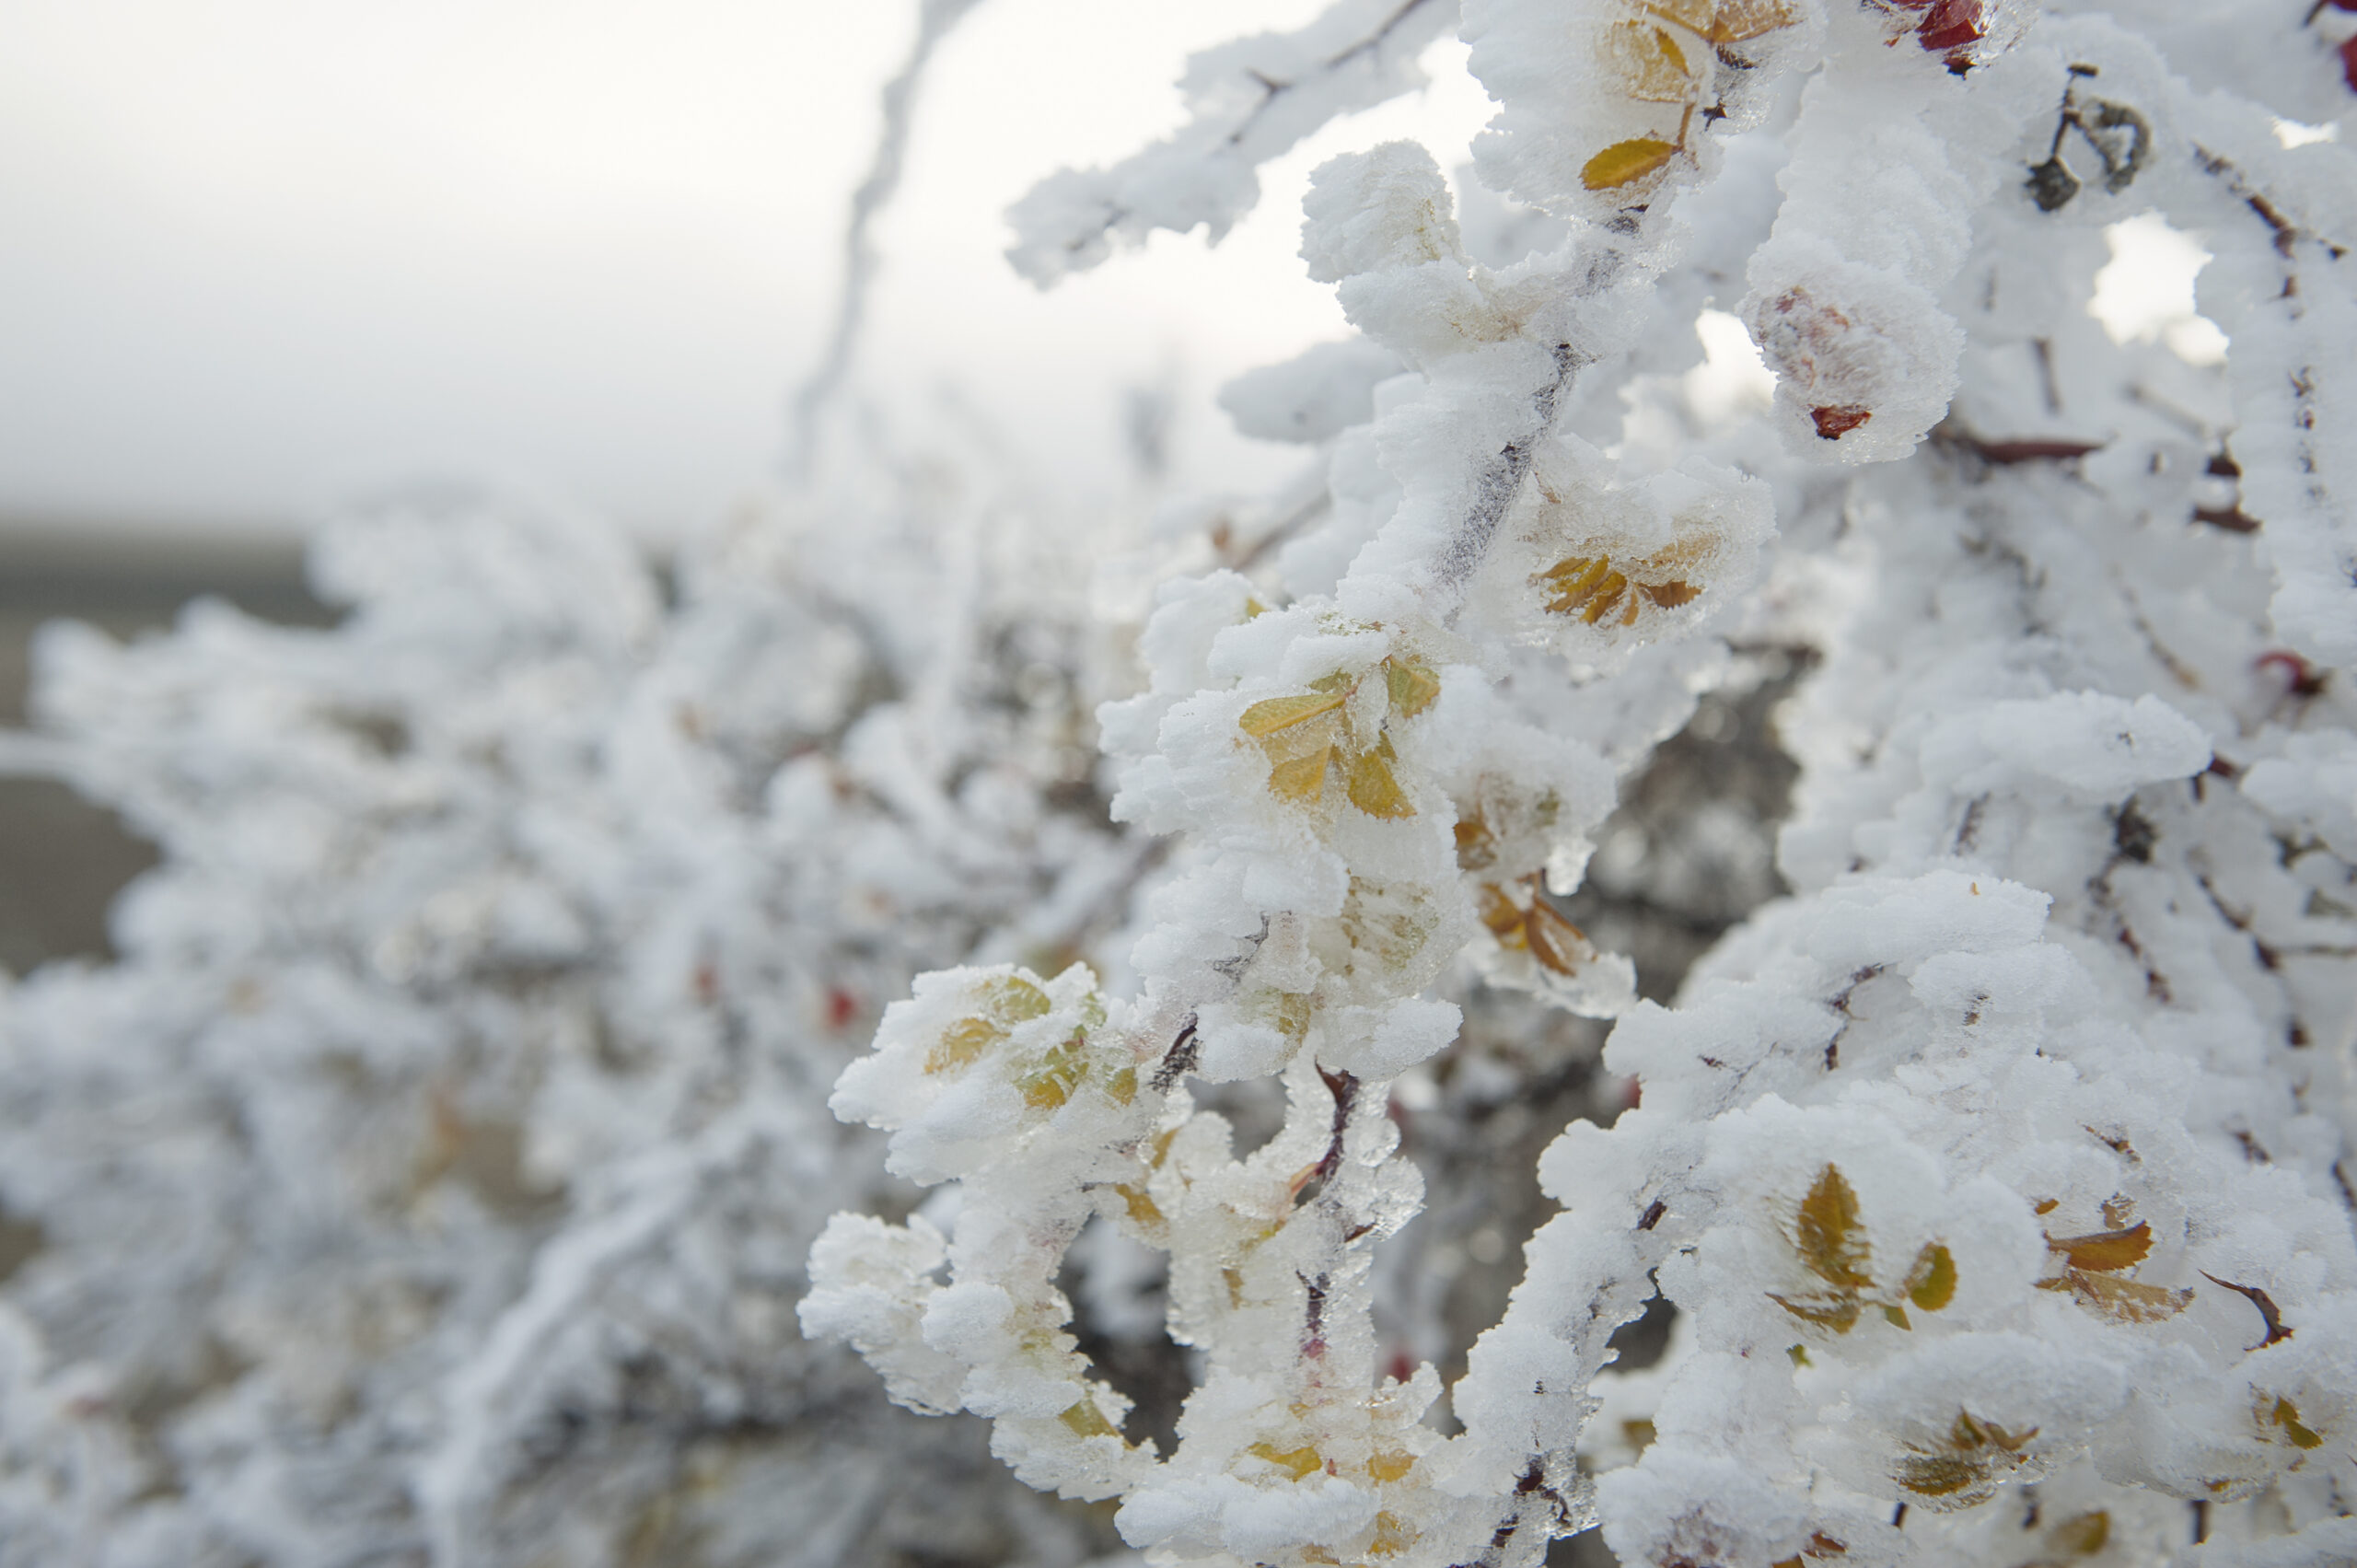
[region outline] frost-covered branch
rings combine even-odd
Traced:
[[[1041,286],[1098,265],[1111,254],[1114,242],[1139,245],[1156,228],[1184,233],[1202,225],[1214,243],[1260,200],[1257,170],[1340,116],[1379,105],[1423,85],[1418,56],[1456,18],[1456,0],[1340,0],[1295,32],[1260,34],[1191,56],[1180,83],[1189,119],[1179,132],[1107,169],[1063,170],[1037,185],[1007,214],[1017,238],[1008,255],[1017,271]]]
[[[2340,823],[2351,570],[2338,558],[2348,421],[2319,343],[2346,343],[2341,149],[2283,146],[2265,111],[2193,94],[2118,24],[1940,0],[1536,5],[1469,3],[1472,66],[1503,107],[1478,161],[1503,192],[1573,221],[1558,250],[1497,273],[1470,261],[1431,158],[1399,145],[1335,161],[1313,181],[1303,254],[1363,332],[1412,372],[1378,389],[1372,428],[1339,436],[1323,548],[1287,547],[1276,586],[1220,573],[1169,594],[1146,637],[1153,689],[1105,715],[1125,817],[1183,843],[1136,954],[1137,994],[1105,996],[1084,970],[931,975],[838,1090],[837,1109],[892,1131],[895,1168],[956,1192],[905,1230],[845,1216],[821,1243],[805,1323],[853,1339],[910,1401],[993,1415],[998,1450],[1038,1484],[1122,1501],[1123,1534],[1167,1562],[1525,1563],[1590,1518],[1584,1442],[1614,1550],[1658,1564],[2214,1559],[2295,1530],[2291,1562],[2331,1559],[2357,1362],[2343,1068],[2351,979]],[[1828,649],[1794,729],[1808,772],[1782,860],[1801,896],[1727,938],[1678,1007],[1637,1006],[1607,1054],[1644,1096],[1610,1131],[1574,1125],[1540,1166],[1563,1214],[1532,1238],[1525,1282],[1450,1398],[1457,1436],[1424,1423],[1438,1378],[1376,1355],[1372,1254],[1419,1197],[1379,1102],[1449,1041],[1457,1016],[1422,993],[1457,962],[1581,1009],[1620,1011],[1627,981],[1551,901],[1579,881],[1615,775],[1689,711],[1714,615]],[[1069,1336],[1058,1268],[1091,1222],[1170,1254],[1172,1335],[1204,1358],[1172,1451],[1147,1452]],[[2218,251],[2204,296],[2235,342],[2223,382],[2154,351],[2111,346],[2087,314],[2101,226],[2156,203]],[[1775,423],[1676,439],[1652,367],[1705,296],[1686,267],[1749,280],[1741,312],[1778,383]],[[1284,1125],[1245,1159],[1188,1083],[1282,1080]],[[1689,1324],[1677,1365],[1618,1386],[1610,1336],[1658,1291]],[[1761,598],[1746,602],[1769,531],[1769,487],[1704,456],[1734,458],[1773,484],[1785,525]],[[1320,377],[1306,365],[1231,399],[1248,417]],[[1587,1430],[1598,1397],[1644,1439]]]
[[[923,0],[919,8],[916,35],[900,70],[884,85],[881,95],[881,125],[870,167],[853,194],[843,241],[843,273],[832,327],[819,364],[795,396],[791,469],[805,482],[811,477],[822,413],[849,374],[867,311],[867,297],[881,262],[870,233],[876,216],[888,205],[900,185],[916,100],[924,72],[941,41],[980,0]]]

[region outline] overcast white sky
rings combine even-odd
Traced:
[[[664,533],[716,513],[778,459],[786,394],[817,353],[832,297],[843,205],[872,149],[877,88],[906,47],[915,0],[0,0],[0,518],[292,526],[343,497],[422,477],[513,475]],[[1328,288],[1306,282],[1295,253],[1306,172],[1341,147],[1417,134],[1450,166],[1488,111],[1453,42],[1439,47],[1432,93],[1333,128],[1273,171],[1261,211],[1216,250],[1173,237],[1042,296],[1002,262],[1005,203],[1058,164],[1109,161],[1176,123],[1175,77],[1187,52],[1243,31],[1295,25],[1319,0],[988,0],[941,52],[918,121],[903,195],[879,233],[888,260],[865,365],[870,381],[908,398],[954,380],[1017,433],[1049,433],[1077,482],[1111,479],[1119,389],[1177,364],[1190,408],[1178,460],[1197,483],[1251,482],[1285,459],[1225,434],[1207,401],[1225,377],[1344,331]]]

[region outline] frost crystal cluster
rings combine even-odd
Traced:
[[[2357,18],[2337,5],[1847,0],[1342,0],[1297,34],[1247,40],[1195,62],[1188,128],[1113,170],[1058,176],[1016,209],[1017,264],[1042,281],[1104,258],[1110,238],[1231,223],[1255,192],[1251,168],[1326,120],[1413,86],[1412,51],[1453,18],[1498,110],[1459,204],[1428,152],[1399,142],[1330,160],[1312,179],[1301,255],[1364,337],[1238,381],[1224,398],[1246,429],[1331,438],[1318,519],[1249,563],[1167,587],[1140,645],[1148,689],[1101,711],[1117,819],[1171,843],[1119,988],[1074,966],[968,965],[923,976],[834,1092],[837,1113],[890,1132],[889,1168],[938,1192],[903,1223],[840,1215],[814,1249],[803,1328],[855,1344],[906,1405],[990,1417],[995,1451],[1032,1485],[1117,1504],[1120,1533],[1155,1563],[1508,1568],[1596,1522],[1621,1561],[1682,1568],[1864,1564],[2343,1563],[2357,1558],[2357,1282],[2350,1070],[2357,1008],[2357,166],[2337,141],[2357,77]],[[1398,1351],[1384,1249],[1422,1197],[1398,1124],[1457,1034],[1465,973],[1617,1024],[1604,1060],[1643,1095],[1611,1127],[1574,1123],[1539,1163],[1558,1214],[1529,1242],[1523,1282],[1453,1388]],[[1563,915],[1625,779],[1728,670],[1728,641],[1810,644],[1824,659],[1782,723],[1804,772],[1779,858],[1793,892],[1723,940],[1665,1007]],[[1192,1386],[1170,1442],[1145,1441],[1074,1332],[1073,1249],[1103,1232],[1168,1258],[1167,1332],[1191,1353]],[[2112,338],[2089,312],[2111,225],[2154,212],[2211,250],[2200,303],[2230,343],[2222,366]],[[1710,308],[1733,314],[1774,378],[1763,408],[1705,420],[1685,390]],[[1674,1354],[1642,1374],[1614,1373],[1612,1335],[1658,1295],[1679,1313]],[[1219,1107],[1256,1080],[1283,1086],[1283,1126],[1248,1150]]]

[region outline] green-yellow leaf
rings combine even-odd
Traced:
[[[1412,717],[1423,711],[1438,695],[1441,684],[1436,674],[1424,666],[1393,658],[1384,661],[1388,696],[1392,710],[1403,716]]]
[[[1280,799],[1296,802],[1316,801],[1322,794],[1324,781],[1333,748],[1329,745],[1318,748],[1306,755],[1277,763],[1272,769],[1268,787],[1271,794]]]
[[[1059,1420],[1078,1436],[1085,1438],[1103,1436],[1120,1437],[1120,1434],[1106,1418],[1092,1399],[1085,1398],[1061,1412]]]
[[[995,1041],[1004,1037],[1004,1029],[981,1017],[967,1017],[952,1025],[928,1052],[922,1070],[928,1075],[961,1068],[971,1064]]]
[[[1591,191],[1617,190],[1638,182],[1663,169],[1678,153],[1676,145],[1654,137],[1636,137],[1611,145],[1590,158],[1582,169],[1583,186]]]
[[[985,1005],[993,1017],[1003,1024],[1013,1024],[1046,1016],[1051,1009],[1050,999],[1039,987],[1016,976],[1007,976],[983,983],[982,992]]]

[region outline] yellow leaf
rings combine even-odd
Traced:
[[[1853,1290],[1872,1287],[1871,1278],[1865,1272],[1871,1250],[1863,1231],[1855,1192],[1836,1167],[1828,1163],[1799,1207],[1794,1240],[1805,1266],[1834,1286]]]
[[[1163,1225],[1166,1218],[1149,1194],[1132,1184],[1118,1184],[1114,1190],[1122,1196],[1129,1217],[1142,1226],[1154,1227]]]
[[[1239,727],[1249,736],[1261,738],[1341,708],[1348,698],[1346,692],[1306,693],[1266,700],[1249,706],[1239,718]]]
[[[1601,49],[1602,62],[1616,75],[1622,96],[1639,101],[1682,104],[1693,101],[1700,85],[1678,43],[1665,29],[1644,20],[1630,19],[1611,25],[1605,33]]]
[[[1582,184],[1590,191],[1616,190],[1639,182],[1665,168],[1678,149],[1671,144],[1653,137],[1636,137],[1611,145],[1590,158],[1583,168]]]
[[[2062,1238],[2048,1237],[2049,1249],[2065,1255],[2070,1268],[2095,1272],[2108,1272],[2126,1269],[2142,1261],[2152,1248],[2150,1222],[2141,1222],[2131,1228]]]
[[[1901,1330],[1911,1331],[1911,1324],[1902,1307],[1894,1304],[1887,1304],[1882,1307],[1881,1311],[1887,1321]]]
[[[1416,1537],[1407,1525],[1392,1513],[1386,1511],[1376,1515],[1375,1536],[1365,1550],[1370,1556],[1388,1556],[1399,1554],[1414,1544]]]
[[[1415,815],[1415,808],[1402,790],[1380,750],[1371,749],[1361,753],[1350,762],[1346,776],[1346,794],[1353,805],[1370,816],[1387,819],[1403,819]]]
[[[2325,1440],[2321,1435],[2301,1423],[2297,1409],[2289,1400],[2279,1398],[2275,1402],[2270,1418],[2273,1424],[2282,1429],[2293,1446],[2303,1450],[2313,1450],[2320,1446]]]
[[[1086,1035],[1077,1030],[1065,1041],[1046,1054],[1033,1070],[1018,1078],[1016,1085],[1028,1107],[1035,1109],[1054,1109],[1065,1104],[1086,1074]]]
[[[1798,13],[1781,0],[1719,0],[1708,29],[1703,29],[1704,37],[1713,44],[1725,44],[1747,41],[1794,24],[1799,18]]]
[[[1273,767],[1268,786],[1271,794],[1280,799],[1300,802],[1315,801],[1322,796],[1325,775],[1334,749],[1330,745],[1318,748],[1306,755],[1278,763]]]
[[[1412,717],[1423,711],[1438,695],[1441,682],[1435,673],[1424,666],[1394,658],[1386,658],[1385,667],[1388,696],[1392,709],[1403,716]]]
[[[983,1018],[967,1017],[953,1024],[929,1051],[924,1062],[923,1071],[929,1075],[970,1065],[993,1043],[1004,1037],[1004,1030]]]
[[[1665,583],[1640,585],[1640,591],[1659,609],[1673,609],[1684,605],[1699,596],[1701,590],[1682,580],[1673,580]]]
[[[1288,1472],[1293,1480],[1299,1481],[1321,1469],[1325,1461],[1314,1446],[1305,1446],[1292,1450],[1279,1451],[1271,1442],[1262,1441],[1249,1446],[1248,1452]]]
[[[1611,572],[1598,584],[1587,602],[1581,618],[1586,624],[1596,624],[1619,604],[1628,589],[1628,579],[1620,572]],[[1623,624],[1632,623],[1637,606],[1633,598],[1630,602]]]
[[[1906,1286],[1907,1295],[1920,1309],[1936,1311],[1945,1308],[1953,1299],[1957,1281],[1956,1272],[1952,1254],[1944,1244],[1933,1243],[1922,1249]]]
[[[1280,1034],[1295,1044],[1299,1044],[1306,1036],[1312,1017],[1314,997],[1307,993],[1281,993],[1276,1007],[1276,1027]]]
[[[1495,864],[1497,856],[1497,839],[1477,809],[1471,815],[1460,817],[1454,829],[1457,862],[1460,869],[1469,871],[1484,869]]]
[[[981,989],[984,1005],[993,1017],[1002,1024],[1012,1024],[1043,1016],[1052,1009],[1050,1000],[1039,987],[1016,976],[1006,976],[985,982]]]
[[[1405,1477],[1416,1463],[1415,1457],[1402,1450],[1392,1450],[1376,1454],[1368,1459],[1367,1469],[1371,1478],[1379,1482],[1394,1482]]]
[[[1106,1418],[1092,1399],[1084,1398],[1060,1413],[1059,1420],[1076,1435],[1085,1438],[1103,1436],[1120,1437],[1120,1434]]]
[[[1714,21],[1713,0],[1650,0],[1643,8],[1654,16],[1671,21],[1689,31],[1706,36]]]

